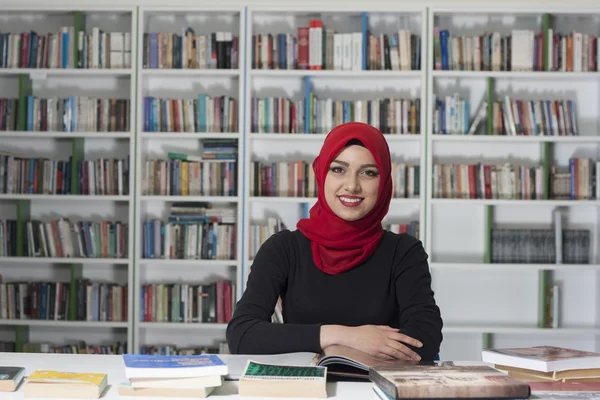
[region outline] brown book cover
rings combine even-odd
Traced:
[[[398,365],[396,366],[375,366],[371,368],[369,376],[372,382],[392,399],[445,399],[456,398],[482,399],[497,398],[524,399],[529,397],[531,393],[530,386],[526,383],[511,377],[493,368],[486,366],[426,365]]]

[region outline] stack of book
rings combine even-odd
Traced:
[[[106,374],[102,373],[80,372],[76,372],[52,370],[36,370],[25,378],[24,393],[24,398],[100,398],[108,386],[108,379]]]
[[[120,384],[118,391],[121,396],[163,397],[184,398],[206,398],[218,387],[222,385],[224,378],[228,373],[228,366],[217,356],[212,354],[192,355],[142,355],[124,354],[123,358],[126,375],[128,381]]]
[[[482,353],[482,361],[493,364],[496,369],[504,371],[510,376],[528,383],[533,391],[600,391],[600,353],[550,346],[537,346],[522,348],[485,349]]]

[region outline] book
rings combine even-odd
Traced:
[[[147,397],[183,398],[206,398],[214,391],[215,387],[207,387],[191,388],[187,387],[179,388],[150,387],[136,388],[132,386],[130,382],[124,382],[118,385],[118,392],[120,396]]]
[[[129,381],[132,388],[190,388],[213,387],[222,386],[223,376],[217,375],[206,376],[183,378],[131,378]]]
[[[215,375],[222,376],[227,375],[228,371],[227,365],[215,354],[185,355],[144,355],[124,354],[123,359],[125,367],[126,376],[128,379],[139,378],[174,378],[197,377]]]
[[[102,373],[87,373],[71,372],[51,370],[36,370],[25,379],[24,392],[24,398],[99,398],[107,387],[107,375]]]
[[[485,349],[482,352],[482,361],[490,363],[544,372],[549,372],[576,369],[585,369],[600,368],[600,353],[550,346],[536,346],[534,347],[519,348]]]
[[[252,360],[248,360],[244,371],[239,381],[238,391],[241,397],[251,396],[270,397],[280,397],[287,398],[291,397],[312,398],[327,398],[326,381],[327,368],[319,366],[298,366],[261,363]]]
[[[312,362],[318,366],[323,366],[328,368],[328,377],[332,380],[359,380],[369,381],[369,368],[376,365],[383,366],[403,365],[405,362],[401,360],[396,360],[390,361],[376,358],[368,354],[358,350],[344,346],[338,345],[327,346],[321,353],[316,354]],[[419,363],[425,365],[435,365],[435,362],[430,362],[420,361]]]
[[[518,379],[528,382],[555,382],[578,381],[600,381],[600,369],[596,368],[586,369],[579,369],[545,372],[521,368],[507,366],[498,364],[494,364],[494,368],[505,371],[510,375]]]
[[[0,366],[0,392],[11,392],[16,390],[19,385],[23,380],[24,376],[24,367],[8,366]]]
[[[435,365],[421,365],[415,362],[407,362],[406,365],[384,366],[375,366],[370,369],[369,378],[389,399],[404,399],[408,398],[419,399],[459,399],[466,398],[525,399],[529,397],[531,393],[530,386],[526,383],[513,378],[489,366],[460,366],[443,364]]]

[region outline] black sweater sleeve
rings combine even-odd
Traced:
[[[427,260],[428,256],[419,240],[413,239],[413,244],[409,247],[400,263],[397,267],[395,281],[398,305],[400,305],[400,313],[399,320],[401,333],[405,334],[420,341],[424,346],[420,348],[408,346],[418,353],[424,361],[432,361],[439,352],[442,339],[442,328],[443,324],[440,311],[434,299],[434,293],[431,287],[431,276]]]
[[[242,297],[237,304],[234,314],[227,328],[226,336],[230,352],[234,354],[271,354],[297,352],[320,352],[320,324],[309,325],[285,323],[286,324],[271,323],[271,319],[278,297],[285,291],[290,265],[290,246],[289,241],[293,240],[290,231],[283,231],[270,236],[260,248],[253,261],[246,288]]]

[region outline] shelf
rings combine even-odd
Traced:
[[[142,132],[141,137],[145,139],[216,139],[240,139],[240,133],[226,133],[212,132],[208,133],[190,132]]]
[[[240,201],[238,196],[164,196],[142,195],[139,200],[148,202],[152,201],[161,202],[201,202],[224,203],[231,203]]]
[[[452,333],[494,333],[517,334],[555,335],[573,335],[586,334],[595,335],[600,334],[600,328],[590,327],[576,327],[554,328],[540,328],[533,326],[512,326],[508,325],[488,326],[483,325],[463,326],[458,325],[452,326],[451,324],[444,327],[442,331],[443,334]]]
[[[327,134],[313,134],[297,133],[293,134],[287,133],[252,133],[248,135],[251,140],[259,141],[260,140],[270,141],[275,140],[289,140],[298,141],[311,140],[322,141],[326,138]],[[386,139],[391,142],[402,141],[421,141],[423,136],[418,134],[385,134]]]
[[[561,143],[600,143],[600,136],[516,136],[494,135],[456,135],[432,134],[431,137],[432,141],[437,142],[496,142],[517,143],[521,142],[532,143],[552,142]]]
[[[62,328],[89,328],[98,329],[127,328],[127,322],[101,321],[70,321],[48,320],[32,320],[22,319],[24,320],[14,319],[6,320],[0,319],[0,325],[23,326],[59,327]]]
[[[461,71],[435,70],[431,72],[433,77],[443,77],[454,78],[458,77],[467,78],[511,78],[534,79],[546,79],[550,80],[563,79],[596,79],[600,76],[600,72],[565,72],[543,71]]]
[[[55,68],[0,68],[0,76],[5,75],[13,75],[28,74],[33,79],[44,79],[48,76],[74,77],[84,77],[113,76],[117,77],[132,76],[135,70],[131,69],[95,69]]]
[[[504,263],[456,263],[434,262],[430,262],[430,269],[464,269],[488,271],[491,270],[496,270],[517,269],[522,271],[549,270],[568,270],[572,271],[576,270],[593,269],[600,269],[600,265],[596,264],[550,264],[516,263],[502,264]]]
[[[227,328],[227,324],[223,323],[190,323],[168,322],[139,322],[140,328],[147,329],[156,329],[179,330],[195,330],[204,329],[219,330],[223,330]]]
[[[236,77],[240,75],[240,69],[141,69],[141,76],[163,77],[192,76],[225,76]]]
[[[73,132],[51,131],[0,131],[0,137],[21,138],[67,138],[65,139],[74,138],[99,139],[107,139],[111,138],[118,139],[128,139],[132,137],[131,132]]]
[[[113,264],[126,265],[132,261],[128,259],[106,258],[74,258],[40,257],[0,257],[0,263],[6,264],[7,263],[19,263],[42,264],[99,264],[108,265]]]
[[[301,77],[306,76],[319,77],[362,78],[421,78],[423,72],[409,70],[405,71],[391,70],[385,70],[381,71],[375,70],[295,70],[279,70],[257,69],[253,69],[249,71],[249,75],[255,77]]]
[[[471,205],[479,205],[500,206],[504,205],[519,206],[535,206],[558,207],[589,206],[600,206],[600,201],[594,200],[519,200],[497,199],[437,199],[429,199],[430,204],[434,205],[434,204]]]
[[[195,259],[148,259],[142,258],[139,260],[139,264],[152,267],[161,266],[179,266],[191,268],[191,267],[206,268],[224,268],[232,266],[236,266],[239,262],[236,260],[217,260]]]
[[[65,195],[26,194],[25,194],[0,194],[0,201],[7,200],[29,200],[52,201],[102,201],[109,202],[113,201],[124,202],[129,202],[132,198],[131,196],[109,195],[73,195],[69,194]]]

